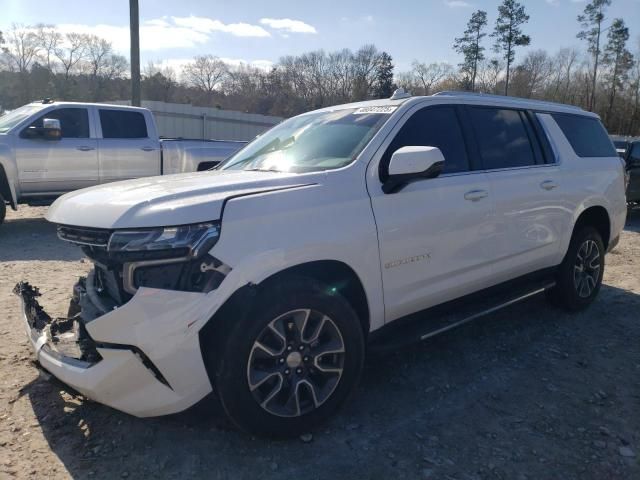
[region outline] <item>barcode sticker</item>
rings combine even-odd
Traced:
[[[372,114],[374,113],[389,114],[393,113],[398,107],[389,105],[387,106],[376,106],[362,107],[353,112],[355,114]]]

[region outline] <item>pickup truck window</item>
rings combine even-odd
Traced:
[[[143,114],[139,112],[131,111],[104,109],[100,109],[99,113],[102,130],[102,137],[106,139],[121,139],[144,138],[148,137],[146,122]]]
[[[470,117],[476,136],[481,158],[485,169],[496,169],[528,166],[537,164],[533,147],[526,127],[521,112],[517,110],[479,107],[469,107]]]
[[[218,169],[281,171],[300,173],[340,168],[347,165],[353,161],[390,116],[390,113],[368,113],[358,109],[343,109],[335,111],[322,112],[294,117],[276,126],[252,142],[221,165]]]
[[[458,120],[455,108],[447,106],[442,107],[437,106],[424,108],[413,114],[402,127],[387,149],[381,160],[379,170],[380,178],[384,182],[388,175],[388,167],[392,154],[397,150],[405,146],[429,146],[438,147],[442,152],[445,158],[444,173],[463,172],[470,169],[462,131]]]
[[[37,112],[44,107],[41,105],[26,105],[3,115],[0,118],[0,133],[5,133],[17,125],[21,122]]]
[[[88,112],[86,108],[59,108],[47,112],[40,116],[40,117],[28,126],[33,127],[42,127],[44,118],[60,120],[62,132],[62,138],[89,138],[90,134]]]
[[[613,157],[618,155],[612,142],[601,123],[598,119],[590,117],[576,115],[553,113],[552,116],[560,128],[571,145],[575,153],[580,157]]]

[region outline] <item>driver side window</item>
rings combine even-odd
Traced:
[[[455,108],[451,106],[435,106],[424,108],[413,114],[402,127],[385,152],[381,160],[379,170],[380,179],[383,183],[388,176],[388,169],[391,156],[398,149],[405,146],[427,146],[438,147],[444,156],[445,160],[443,173],[464,172],[470,170],[468,157],[461,128]]]
[[[43,127],[43,121],[45,118],[50,119],[59,119],[62,131],[62,138],[90,138],[88,112],[86,108],[61,108],[49,111],[42,115],[27,127]]]

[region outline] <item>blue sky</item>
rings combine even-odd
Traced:
[[[451,47],[454,38],[461,34],[471,13],[478,8],[488,11],[490,26],[495,22],[498,0],[430,0],[395,2],[376,0],[325,0],[315,2],[304,0],[237,0],[224,2],[212,0],[140,0],[142,62],[161,60],[168,64],[176,66],[198,54],[210,53],[229,60],[266,65],[284,55],[297,54],[316,49],[334,50],[345,47],[353,49],[370,42],[392,54],[397,71],[408,69],[413,60],[458,63],[459,59]],[[128,53],[128,0],[57,0],[0,0],[0,29],[5,30],[12,22],[24,24],[46,23],[60,25],[63,30],[85,31],[105,36],[123,53]],[[543,48],[552,52],[561,47],[581,45],[575,37],[578,27],[576,17],[584,8],[585,0],[533,0],[524,2],[531,19],[525,30],[532,38],[531,49]],[[632,51],[640,49],[640,0],[613,0],[606,25],[615,17],[623,17],[630,28]],[[519,56],[527,50],[520,49]]]

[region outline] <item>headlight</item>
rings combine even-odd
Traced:
[[[195,257],[202,253],[207,251],[217,242],[220,232],[220,222],[209,222],[189,225],[155,228],[151,229],[123,230],[116,231],[111,235],[107,248],[109,252],[155,252],[160,253],[165,252],[173,256]]]

